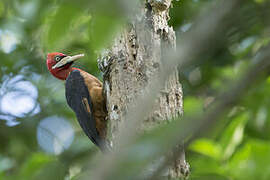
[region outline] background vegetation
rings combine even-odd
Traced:
[[[98,52],[107,47],[111,39],[125,20],[125,13],[119,1],[99,1],[79,0],[75,1],[47,0],[1,0],[0,5],[0,129],[0,179],[78,179],[89,170],[89,164],[98,150],[87,138],[80,129],[73,113],[66,104],[64,92],[64,83],[52,77],[49,73],[46,66],[46,53],[57,51],[68,54],[85,53],[86,57],[75,65],[102,79],[102,75],[98,69],[97,64]],[[270,179],[270,116],[269,112],[270,78],[266,73],[263,79],[259,80],[245,92],[237,103],[230,106],[228,112],[220,117],[218,123],[214,124],[212,129],[195,140],[187,148],[187,159],[191,166],[191,179]],[[253,63],[259,51],[268,45],[270,38],[269,20],[270,14],[270,2],[266,0],[246,0],[235,14],[234,24],[227,29],[218,44],[213,44],[214,49],[209,49],[201,56],[201,60],[186,69],[180,69],[179,76],[184,89],[184,110],[186,116],[205,112],[221,91],[229,90],[228,85],[242,75],[247,66]],[[170,23],[177,33],[178,39],[185,37],[185,33],[192,29],[194,20],[205,7],[215,0],[182,0],[173,2]],[[156,131],[157,140],[164,141],[162,131]],[[139,151],[143,157],[149,146],[145,145],[143,151]],[[144,142],[149,136],[141,137],[139,144]],[[134,160],[132,156],[128,156],[130,163]],[[141,162],[133,166],[140,166],[145,162]],[[123,168],[119,172],[123,173],[127,169]]]

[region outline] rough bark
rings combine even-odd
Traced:
[[[120,125],[124,118],[127,108],[141,92],[143,93],[145,86],[149,83],[149,79],[159,73],[163,63],[162,60],[163,50],[169,48],[175,48],[176,44],[175,33],[172,27],[168,27],[169,13],[169,9],[171,5],[171,0],[149,0],[142,10],[142,15],[132,20],[129,24],[115,40],[111,48],[106,51],[99,60],[99,67],[104,73],[104,91],[107,100],[108,118],[109,125],[108,136],[114,142],[114,136],[118,130]],[[160,93],[159,98],[157,99],[152,111],[142,124],[140,130],[147,130],[157,126],[162,123],[166,123],[174,118],[183,114],[183,96],[181,84],[179,82],[177,68],[168,79],[164,88]],[[187,167],[186,167],[184,154],[180,157],[176,157],[174,164],[169,170],[168,177],[177,177],[186,176]]]

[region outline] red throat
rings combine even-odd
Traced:
[[[61,80],[66,80],[66,78],[67,78],[69,74],[73,69],[74,68],[70,67],[66,69],[50,69],[51,74],[55,77]]]

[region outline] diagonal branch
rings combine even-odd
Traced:
[[[219,118],[226,113],[229,108],[240,100],[241,98],[250,87],[257,82],[257,81],[262,75],[264,73],[270,68],[270,47],[266,48],[267,49],[261,50],[258,54],[258,56],[254,57],[253,62],[243,76],[237,81],[225,92],[220,95],[217,101],[212,106],[206,114],[202,117],[196,117],[192,119],[188,118],[184,119],[185,122],[179,121],[177,126],[183,131],[174,131],[174,135],[176,141],[170,142],[175,145],[180,143],[189,136],[189,132],[193,133],[185,144],[187,146],[195,139],[199,137],[202,133],[207,131],[216,124]],[[156,170],[153,174],[153,176],[149,179],[154,180],[158,179],[160,172],[171,164],[176,156],[177,158],[181,153],[181,148],[175,152],[174,156],[169,156],[167,158]],[[185,126],[182,125],[185,124]]]
[[[130,107],[125,120],[117,136],[119,142],[115,152],[110,155],[99,157],[99,160],[94,171],[94,179],[107,179],[117,166],[117,162],[121,162],[122,156],[122,149],[135,140],[136,136],[136,129],[151,110],[152,105],[153,105],[158,94],[164,86],[167,79],[174,68],[179,65],[181,69],[185,69],[199,59],[200,55],[205,51],[212,48],[215,43],[220,39],[223,33],[230,23],[230,21],[225,21],[223,20],[234,16],[233,12],[243,0],[227,0],[217,4],[215,7],[210,9],[196,21],[194,30],[188,33],[185,38],[181,41],[177,51],[172,50],[168,50],[168,54],[164,56],[164,63],[163,69],[159,76],[149,81],[149,85],[146,87],[144,95],[138,97],[133,107]]]

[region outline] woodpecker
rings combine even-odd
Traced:
[[[68,106],[75,112],[78,121],[80,125],[84,132],[93,143],[99,147],[102,152],[107,151],[110,147],[106,140],[106,134],[107,126],[106,119],[107,115],[106,104],[105,99],[102,92],[103,85],[97,78],[90,74],[78,68],[72,67],[73,62],[83,57],[85,54],[80,54],[72,56],[68,56],[62,53],[55,52],[47,54],[47,67],[51,74],[58,79],[65,81],[65,94]]]

